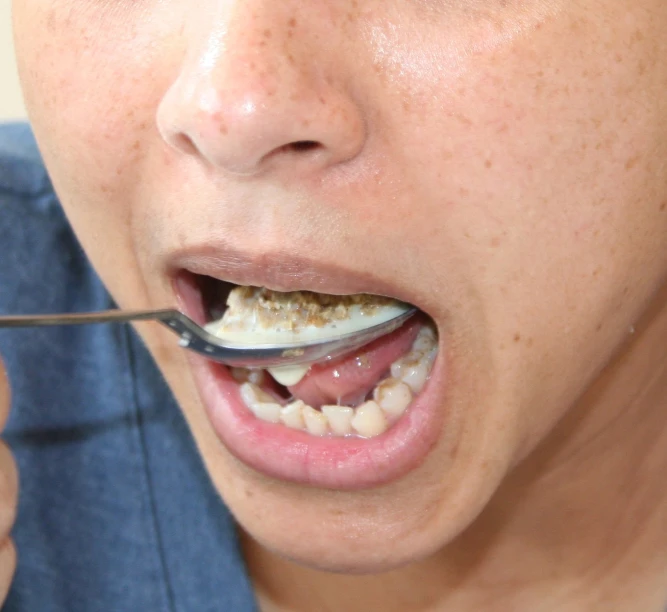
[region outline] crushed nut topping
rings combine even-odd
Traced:
[[[353,310],[364,315],[374,315],[378,309],[386,306],[399,304],[396,300],[381,296],[362,294],[339,296],[323,294],[309,291],[279,292],[257,287],[239,286],[231,291],[227,300],[228,307],[222,319],[222,326],[229,330],[242,329],[249,324],[254,326],[258,324],[266,328],[279,328],[283,331],[298,331],[303,327],[322,327],[333,322],[344,320],[350,317]]]

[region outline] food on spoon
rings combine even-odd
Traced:
[[[239,286],[232,290],[227,299],[227,308],[221,318],[206,325],[207,331],[228,342],[249,345],[301,343],[327,339],[359,331],[392,319],[410,309],[409,305],[387,297],[365,294],[338,296],[317,293],[308,291],[278,292],[259,287]],[[270,368],[269,372],[280,384],[293,385],[304,377],[309,368],[308,364]]]

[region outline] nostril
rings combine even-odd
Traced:
[[[172,137],[172,145],[176,148],[189,155],[193,155],[197,153],[198,149],[191,137],[183,133],[179,133]]]
[[[305,140],[293,142],[285,147],[296,153],[307,152],[315,149],[321,146],[318,142],[309,140]]]

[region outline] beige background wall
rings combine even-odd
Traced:
[[[0,0],[0,121],[8,119],[22,118],[25,114],[19,89],[11,38],[10,17],[10,0]]]

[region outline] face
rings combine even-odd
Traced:
[[[431,318],[438,332],[439,351],[429,382],[420,397],[383,440],[353,440],[360,459],[326,464],[316,443],[283,444],[275,427],[250,433],[278,468],[263,466],[240,441],[242,426],[230,422],[234,393],[220,368],[178,349],[170,332],[148,325],[139,330],[168,381],[190,425],[211,478],[242,526],[262,544],[304,564],[348,571],[377,571],[424,558],[446,545],[478,516],[505,478],[575,404],[610,359],[667,274],[667,254],[662,246],[667,228],[666,148],[667,8],[662,0],[538,0],[498,2],[475,0],[199,1],[90,2],[83,0],[23,0],[14,6],[16,44],[29,114],[57,192],[90,259],[122,308],[156,308],[197,303],[190,273],[279,290],[306,289],[335,294],[366,292],[387,295],[415,304]]]

